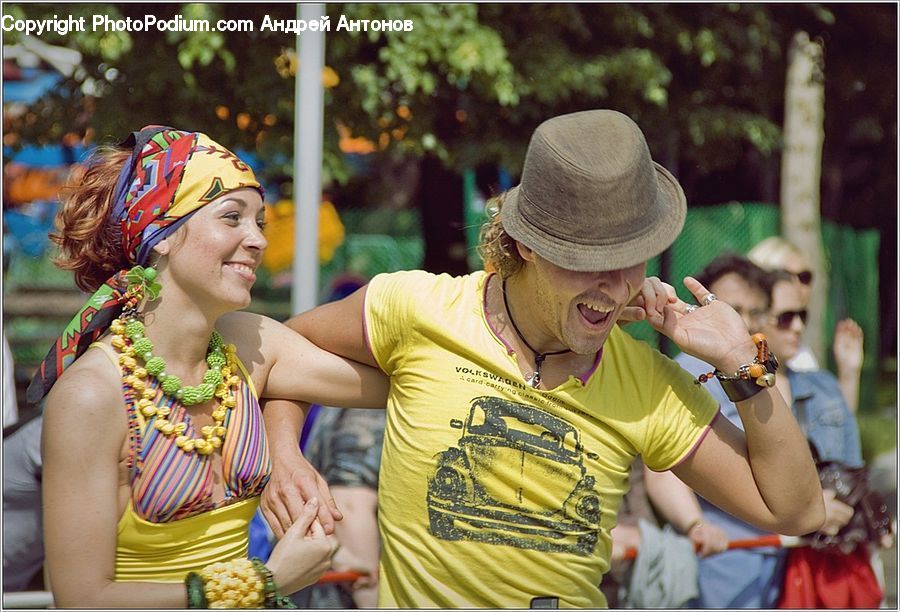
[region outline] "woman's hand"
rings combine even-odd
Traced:
[[[854,512],[852,507],[840,501],[836,497],[836,492],[832,489],[823,489],[823,498],[825,505],[825,511],[826,517],[825,522],[819,532],[829,536],[834,536],[848,523],[853,516]]]
[[[319,507],[318,500],[313,498],[306,502],[298,519],[277,543],[268,561],[267,565],[272,572],[278,590],[285,595],[293,593],[316,582],[331,565],[331,560],[338,547],[336,539],[332,536],[327,536],[317,518]]]
[[[849,318],[841,320],[837,325],[833,342],[833,352],[838,372],[857,375],[862,368],[864,356],[863,341],[863,330],[856,322]]]
[[[703,557],[725,551],[728,547],[728,537],[724,531],[716,525],[703,522],[699,522],[694,524],[686,534],[694,544],[697,551]]]
[[[610,561],[613,563],[624,560],[627,553],[631,549],[638,550],[641,542],[640,528],[636,525],[630,525],[618,524],[611,532],[612,544],[611,557]]]

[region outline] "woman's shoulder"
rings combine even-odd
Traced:
[[[111,425],[120,424],[124,434],[127,423],[125,417],[121,378],[118,369],[103,348],[91,348],[66,369],[49,393],[46,399],[44,428],[53,430],[55,425],[69,432],[88,432],[96,430],[109,434]]]

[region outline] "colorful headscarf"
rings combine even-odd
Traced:
[[[146,265],[155,245],[178,229],[192,213],[223,194],[242,188],[255,188],[262,194],[263,190],[250,167],[231,152],[201,133],[184,131],[162,126],[150,126],[132,134],[119,146],[133,149],[123,168],[116,186],[111,221],[120,225],[123,254],[131,265]],[[121,314],[125,301],[127,270],[121,270],[101,285],[67,326],[51,348],[30,384],[27,393],[27,400],[34,404],[44,397],[65,369],[87,350],[90,344],[102,335],[113,320]]]

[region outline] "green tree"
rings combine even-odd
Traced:
[[[607,106],[627,112],[645,128],[654,156],[678,175],[693,206],[739,199],[776,200],[787,49],[794,32],[801,29],[826,42],[826,136],[823,167],[823,215],[861,227],[883,226],[888,233],[884,277],[893,280],[896,213],[896,6],[891,4],[530,4],[492,3],[488,4],[327,4],[332,28],[326,43],[326,62],[339,82],[326,91],[325,176],[340,186],[354,171],[338,148],[337,123],[377,144],[375,157],[393,163],[400,157],[421,165],[423,184],[416,199],[423,213],[440,217],[425,228],[430,253],[454,253],[462,239],[460,194],[447,187],[461,169],[487,164],[518,172],[530,133],[541,120],[559,113]],[[293,115],[293,34],[258,30],[263,17],[294,19],[294,4],[4,4],[4,11],[32,18],[66,14],[140,18],[150,10],[159,18],[253,19],[256,32],[161,33],[157,32],[46,34],[43,41],[77,48],[84,55],[84,73],[70,79],[62,90],[3,127],[29,140],[57,140],[65,131],[92,129],[99,141],[119,136],[140,124],[166,122],[202,129],[229,146],[258,150],[274,174],[289,174]],[[349,19],[412,20],[412,32],[336,31],[341,15]],[[436,270],[460,265],[464,258],[439,260],[428,261]],[[894,322],[897,312],[891,308],[882,319]]]

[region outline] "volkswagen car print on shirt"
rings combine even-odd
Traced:
[[[463,430],[457,446],[438,453],[435,471],[428,479],[427,502],[431,534],[446,540],[471,540],[543,551],[566,552],[587,556],[593,553],[600,530],[600,497],[594,489],[596,478],[586,473],[583,457],[596,458],[596,454],[584,452],[577,430],[565,420],[535,407],[489,396],[472,400],[466,422],[452,419],[449,426]]]

